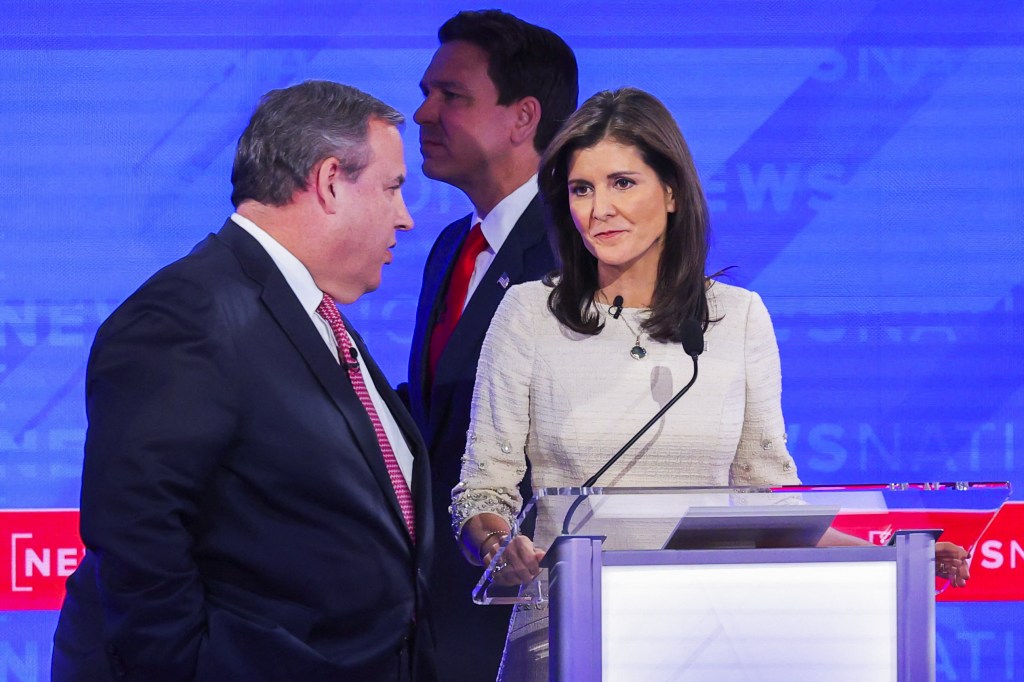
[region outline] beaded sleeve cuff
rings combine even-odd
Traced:
[[[513,506],[511,498],[507,498],[499,491],[484,489],[467,491],[457,486],[453,492],[453,502],[449,510],[451,514],[452,528],[456,541],[461,537],[462,528],[469,519],[481,513],[493,513],[503,518],[508,523],[510,528],[516,529],[516,515],[517,511]]]

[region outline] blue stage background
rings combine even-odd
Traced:
[[[760,291],[773,315],[782,353],[789,442],[805,482],[1005,479],[1024,489],[1024,420],[1024,2],[1015,1],[618,2],[594,1],[493,3],[560,33],[578,53],[582,95],[629,84],[652,91],[671,107],[692,148],[712,209],[714,241],[711,269],[735,264],[731,281]],[[22,3],[5,8],[0,31],[0,508],[77,507],[84,429],[83,376],[89,346],[99,322],[152,272],[183,254],[228,216],[233,147],[260,93],[310,78],[333,79],[363,88],[401,109],[411,120],[404,134],[410,177],[405,194],[417,227],[401,238],[381,289],[347,309],[393,383],[403,382],[423,261],[441,227],[470,210],[462,194],[420,175],[416,126],[411,117],[421,98],[417,83],[436,46],[436,27],[465,5],[449,2],[306,2],[214,0],[205,2],[84,0]],[[1024,680],[1024,641],[1020,603],[939,605],[938,680]],[[48,680],[53,612],[0,613],[0,680]]]

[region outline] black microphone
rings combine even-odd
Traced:
[[[624,298],[620,295],[615,297],[614,297],[612,305],[609,309],[609,311],[614,319],[618,319],[622,312],[622,307],[624,303]]]
[[[349,351],[349,355],[351,362],[345,360],[344,357],[340,358],[340,363],[342,368],[350,371],[358,368],[358,354],[357,350],[354,346],[350,346]]]
[[[677,393],[624,445],[593,475],[584,482],[581,487],[586,488],[592,487],[601,476],[660,419],[694,384],[698,375],[698,357],[704,350],[703,330],[701,325],[694,317],[683,321],[681,328],[684,351],[693,359],[693,373],[690,381]],[[573,504],[568,511],[563,523],[562,534],[569,534],[568,528],[572,516],[576,509],[587,495],[583,493]]]
[[[682,343],[685,353],[695,359],[705,350],[703,331],[701,324],[695,318],[691,318],[684,321],[681,328],[682,336]]]

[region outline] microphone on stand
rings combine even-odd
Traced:
[[[665,404],[653,417],[594,474],[584,482],[581,487],[586,488],[592,487],[603,474],[631,447],[692,387],[698,377],[698,357],[704,350],[703,330],[700,323],[694,318],[689,318],[683,322],[681,327],[684,351],[693,359],[693,373],[690,381]],[[563,536],[569,534],[568,530],[572,515],[588,494],[584,493],[572,504],[564,520],[562,531]]]

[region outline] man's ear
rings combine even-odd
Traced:
[[[328,157],[315,166],[311,174],[311,183],[316,194],[318,202],[326,213],[333,214],[338,212],[340,203],[338,184],[347,181],[342,170],[340,162],[336,157]]]
[[[514,126],[512,130],[512,142],[517,145],[527,143],[532,145],[541,117],[541,106],[538,99],[528,95],[510,105],[514,115]]]

